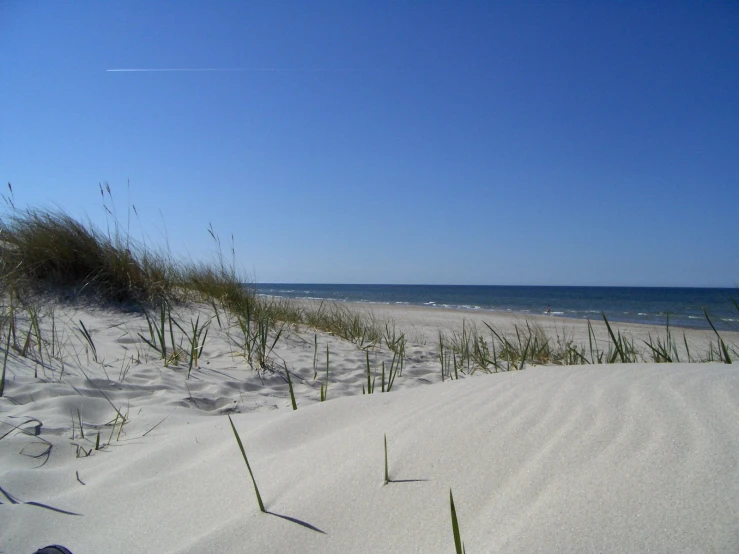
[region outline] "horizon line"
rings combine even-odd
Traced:
[[[254,282],[246,282],[241,284],[254,285],[328,285],[370,286],[436,286],[447,287],[451,286],[458,287],[527,287],[534,288],[538,287],[559,288],[667,288],[712,289],[735,290],[739,288],[739,284],[728,286],[683,285],[605,285],[601,284],[595,285],[565,285],[557,284],[545,285],[539,284],[535,285],[487,284],[458,284],[404,283],[369,283],[347,282],[343,283],[337,282],[287,282],[265,281],[258,281]]]

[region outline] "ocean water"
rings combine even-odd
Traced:
[[[739,300],[739,289],[630,287],[472,286],[448,285],[364,285],[342,284],[285,284],[261,283],[256,285],[257,293],[266,296],[387,304],[441,307],[462,310],[505,312],[524,314],[543,314],[549,305],[552,315],[580,319],[600,319],[602,311],[610,321],[645,323],[664,325],[668,313],[671,326],[710,329],[703,312],[704,307],[718,330],[739,330],[739,312],[730,299]]]

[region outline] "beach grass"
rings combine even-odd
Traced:
[[[708,313],[704,308],[703,312],[711,328],[715,334],[718,340],[718,347],[716,350],[718,355],[718,359],[723,362],[727,364],[731,364],[732,360],[729,353],[729,349],[714,325]],[[711,354],[713,353],[713,349],[711,349]]]
[[[245,463],[252,481],[260,511],[262,512],[266,512],[255,478],[247,457],[243,443],[229,414],[228,417],[232,430]]]
[[[280,340],[291,332],[289,325],[304,325],[313,331],[312,362],[316,378],[319,361],[318,330],[335,337],[326,342],[325,377],[320,385],[319,401],[327,401],[330,371],[335,372],[332,396],[338,396],[343,360],[340,352],[332,358],[334,340],[345,340],[364,353],[367,383],[362,392],[373,394],[379,379],[382,393],[389,393],[404,372],[408,339],[392,322],[378,320],[372,312],[335,302],[308,303],[257,296],[255,288],[241,281],[231,264],[222,259],[213,266],[176,264],[169,256],[157,256],[118,232],[105,234],[57,212],[30,211],[2,223],[3,239],[0,244],[4,309],[0,321],[4,349],[0,382],[0,397],[5,395],[7,362],[13,348],[20,357],[34,359],[33,369],[52,367],[52,360],[60,360],[63,376],[62,341],[58,338],[53,310],[43,312],[36,296],[66,290],[72,299],[88,294],[105,305],[133,303],[140,307],[143,336],[138,332],[142,347],[169,368],[186,360],[186,381],[198,366],[214,318],[253,370],[273,369]],[[736,346],[725,342],[707,311],[703,312],[715,338],[706,352],[691,351],[684,332],[681,346],[667,315],[663,335],[648,335],[641,351],[631,336],[612,325],[604,312],[597,336],[593,323],[587,321],[587,341],[580,344],[564,331],[549,330],[529,319],[504,331],[484,321],[485,330],[463,319],[459,329],[438,333],[438,354],[442,383],[482,372],[518,371],[534,365],[608,364],[647,361],[674,363],[686,356],[688,361],[718,361],[729,364],[738,356]],[[72,432],[77,457],[87,457],[120,439],[130,415],[82,370],[91,387],[114,408],[115,419],[100,427],[84,421],[81,409],[71,412]],[[98,358],[97,330],[78,319],[71,332],[96,363],[96,370],[106,372],[104,360]],[[201,302],[213,310],[213,315],[190,317],[188,329],[175,309],[179,302]],[[266,510],[243,444],[231,415],[227,417],[251,479],[260,511]],[[451,488],[450,509],[455,552],[465,552]],[[298,408],[287,362],[282,361],[293,411]],[[121,358],[118,381],[123,381],[135,358]],[[384,484],[390,483],[387,437],[384,433]],[[54,256],[56,247],[73,259],[41,259]],[[304,370],[310,368],[310,341],[303,339],[307,350]],[[94,249],[93,254],[71,254],[77,247]],[[70,236],[66,238],[40,236],[61,231]],[[51,334],[42,324],[43,317],[51,317]],[[106,442],[101,435],[107,425],[111,430]],[[163,422],[166,417],[141,435],[146,436]],[[29,253],[18,253],[29,244]]]
[[[198,360],[202,352],[206,342],[211,320],[209,320],[201,325],[200,322],[200,318],[199,314],[195,321],[190,320],[191,326],[191,334],[186,336],[190,343],[190,353],[189,364],[187,374],[188,379],[193,368],[193,366],[198,368]]]
[[[388,460],[387,437],[385,433],[384,438],[384,484],[388,484],[390,481],[389,475]]]
[[[329,383],[329,374],[330,354],[329,347],[327,343],[326,348],[326,370],[325,379],[324,383],[320,386],[320,401],[323,402],[327,400],[328,387]]]
[[[80,334],[85,340],[88,344],[93,354],[93,360],[98,364],[97,350],[94,342],[90,333],[82,320],[80,318],[79,322],[81,327],[77,329]]]
[[[289,393],[291,400],[292,409],[297,411],[297,405],[289,370],[288,369],[286,363],[284,365],[286,378],[288,385]]]
[[[367,383],[366,390],[363,386],[363,394],[373,394],[374,390],[375,378],[371,374],[371,369],[369,355],[369,351],[365,351],[366,363],[366,369]]]
[[[247,281],[237,273],[233,262],[227,262],[220,249],[220,239],[209,229],[218,247],[217,260],[211,264],[177,261],[167,252],[158,251],[132,238],[111,214],[108,220],[107,230],[103,231],[90,222],[83,223],[60,209],[30,208],[25,210],[15,209],[11,209],[0,215],[0,283],[5,296],[11,295],[24,299],[40,294],[55,294],[64,299],[86,297],[107,305],[126,305],[156,306],[192,300],[215,301],[229,309],[242,309],[245,305],[254,303],[254,289],[243,285]],[[105,187],[111,200],[110,188]]]
[[[2,397],[4,393],[6,376],[7,362],[10,349],[11,335],[8,331],[6,337],[6,342],[3,355],[3,361],[2,370],[0,374],[0,397]]]
[[[452,490],[450,488],[450,505],[452,528],[454,542],[455,546],[455,550],[456,554],[464,554],[465,550],[462,542],[461,537],[455,506],[453,498]]]
[[[390,392],[405,368],[408,339],[391,321],[379,320],[372,311],[339,302],[310,302],[261,296],[237,271],[233,246],[231,261],[224,255],[220,240],[211,226],[208,230],[217,248],[213,263],[185,263],[134,240],[113,217],[105,231],[56,209],[12,210],[0,217],[0,287],[4,304],[3,323],[5,348],[0,390],[6,385],[9,350],[34,361],[34,376],[54,365],[62,376],[65,370],[64,355],[52,312],[51,334],[41,325],[40,296],[53,294],[70,301],[86,296],[106,306],[138,306],[145,317],[147,332],[136,334],[140,341],[158,355],[166,367],[185,362],[187,379],[198,366],[213,318],[222,331],[229,321],[236,321],[238,334],[226,329],[250,366],[256,370],[273,369],[277,357],[273,354],[289,325],[313,330],[313,370],[317,374],[319,362],[318,331],[349,342],[365,352],[367,383],[363,392],[375,393],[375,381],[379,379],[382,392]],[[527,320],[504,332],[485,322],[483,331],[463,319],[461,329],[438,333],[438,357],[442,382],[476,373],[520,370],[530,365],[563,365],[611,363],[701,361],[732,362],[739,354],[736,345],[727,344],[708,313],[704,314],[715,337],[705,352],[690,346],[684,333],[679,345],[668,315],[664,335],[648,336],[639,349],[631,336],[613,326],[605,313],[601,314],[607,337],[599,336],[589,320],[586,344],[577,343],[564,331],[547,331],[538,322]],[[210,306],[213,314],[204,320],[198,315],[187,325],[179,321],[174,310],[179,304],[197,302]],[[76,329],[93,361],[101,364],[93,331],[80,319]],[[369,353],[385,350],[390,356],[371,371]],[[327,343],[326,378],[321,386],[320,399],[328,398],[329,355]],[[122,381],[130,366],[122,362],[118,379]],[[104,198],[113,200],[108,187],[101,189]],[[79,349],[72,353],[81,364]]]
[[[140,250],[131,242],[122,243],[120,238],[106,236],[90,224],[82,224],[63,211],[30,210],[23,212],[12,212],[3,218],[2,227],[3,240],[0,246],[4,280],[19,290],[55,287],[69,288],[78,293],[93,292],[103,299],[120,302],[149,299],[167,294],[173,278],[170,266],[164,259],[148,250]]]

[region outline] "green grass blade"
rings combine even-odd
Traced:
[[[325,401],[327,399],[327,395],[329,380],[329,347],[327,343],[326,348],[326,378],[324,387],[322,387],[323,392],[321,401]]]
[[[284,328],[284,324],[279,330],[276,335],[269,349],[268,353],[271,353],[281,336]]]
[[[622,350],[621,345],[621,341],[616,339],[616,338],[606,317],[604,312],[601,312],[609,334],[614,344],[617,353],[620,357],[621,361],[625,363],[625,356]],[[611,359],[611,363],[615,361],[615,354]]]
[[[230,416],[228,414],[228,418],[235,437],[252,480],[259,507],[262,512],[266,512],[266,510],[263,503],[251,468],[247,458],[243,444]]]
[[[314,371],[316,370],[317,366],[317,334],[314,334],[314,350],[313,365]]]
[[[685,333],[683,333],[684,344],[686,349],[686,351],[688,358],[688,362],[691,363],[692,361],[690,353],[690,349],[688,345],[687,339]]]
[[[165,361],[167,358],[167,354],[165,334],[165,305],[162,301],[160,312],[160,326],[158,330],[159,338],[161,346],[162,357]]]
[[[174,336],[173,325],[173,318],[171,314],[171,308],[168,308],[168,312],[169,330],[170,339],[172,347],[172,354],[174,355],[177,349]]]
[[[588,337],[589,341],[590,355],[591,363],[596,363],[596,359],[600,359],[594,355],[597,350],[597,343],[592,325],[589,318],[588,318],[587,322],[588,326]],[[594,343],[595,345],[595,351],[594,348]]]
[[[384,451],[385,457],[384,455],[385,469],[385,478],[384,480],[385,484],[389,483],[389,478],[388,461],[387,442],[386,433],[384,436]]]
[[[709,324],[716,335],[717,336],[723,357],[722,362],[726,363],[731,365],[732,361],[727,347],[711,320],[705,308],[703,308],[704,314]]]
[[[81,410],[77,409],[78,420],[80,429],[80,435],[83,440],[84,438],[84,432],[83,425],[81,417],[80,411]]]
[[[290,374],[285,363],[285,371],[287,379],[292,406],[293,410],[297,410],[297,406],[290,375]]]
[[[450,488],[450,501],[451,513],[452,527],[455,545],[455,549],[457,554],[464,554],[459,528],[456,511],[453,499],[452,491]]]
[[[90,346],[92,350],[94,359],[97,364],[97,353],[95,345],[91,336],[89,332],[81,319],[80,318],[79,322],[82,328],[83,335],[86,340]]]
[[[138,336],[147,344],[156,351],[161,353],[161,349],[154,343],[149,340],[139,333],[138,332]]]
[[[0,397],[2,397],[4,392],[6,375],[6,369],[8,356],[10,348],[11,337],[11,333],[9,331],[7,334],[5,350],[3,358],[3,363],[2,372],[0,376]]]
[[[393,359],[391,363],[389,375],[388,380],[387,391],[385,392],[390,392],[394,382],[395,378],[402,367],[402,359],[398,363],[397,359],[399,354],[394,354]]]

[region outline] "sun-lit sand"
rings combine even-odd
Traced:
[[[361,395],[367,385],[366,352],[340,338],[303,327],[286,327],[271,356],[271,369],[255,371],[239,353],[237,329],[220,313],[221,323],[212,318],[203,354],[187,379],[187,362],[166,367],[158,353],[142,340],[150,334],[141,312],[124,313],[84,306],[57,306],[42,319],[41,331],[47,342],[54,336],[54,359],[46,347],[42,365],[31,341],[26,358],[13,350],[8,357],[4,396],[0,400],[0,552],[23,554],[52,543],[66,545],[73,553],[128,552],[455,552],[448,495],[452,489],[466,552],[739,552],[739,372],[736,364],[705,363],[542,366],[492,374],[480,372],[442,383],[437,348],[438,332],[452,333],[464,324],[488,335],[483,320],[502,330],[526,323],[517,315],[392,306],[355,306],[395,323],[408,339],[406,364],[390,393],[374,395]],[[586,322],[539,316],[527,318],[549,333],[587,342]],[[226,414],[240,433],[267,512],[262,514]],[[201,322],[214,315],[208,308],[182,307],[174,315],[186,331],[200,312]],[[639,343],[665,329],[634,325],[616,325]],[[391,363],[392,354],[380,347],[368,351],[373,372]],[[708,332],[688,330],[685,337],[697,353],[714,337]],[[293,412],[284,368],[289,369],[299,410]],[[390,483],[384,484],[384,435],[387,439]],[[604,325],[594,325],[602,349],[609,344]],[[319,402],[326,375],[328,345],[328,402]],[[739,344],[738,333],[721,333],[728,343]],[[95,352],[83,336],[80,320],[91,335]],[[122,430],[117,410],[127,418]]]

